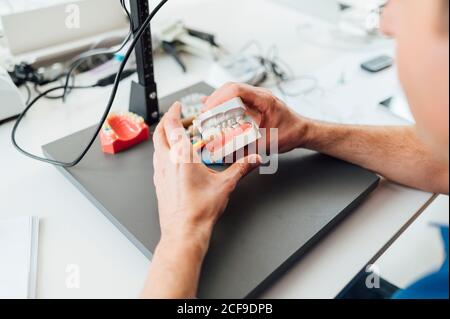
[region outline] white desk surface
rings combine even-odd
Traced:
[[[0,126],[0,194],[2,204],[0,218],[24,215],[36,215],[41,217],[38,270],[37,297],[42,298],[133,298],[138,296],[148,270],[149,261],[67,180],[54,167],[25,158],[14,150],[10,142],[11,124]],[[338,226],[320,243],[273,286],[264,296],[278,298],[334,298],[349,281],[372,260],[385,250],[392,239],[423,211],[434,197],[430,194],[406,188],[384,181],[365,203]],[[266,47],[276,43],[283,57],[299,72],[309,71],[333,59],[342,53],[313,47],[297,41],[296,28],[299,22],[310,19],[300,13],[265,0],[198,0],[190,2],[183,0],[172,0],[162,12],[158,20],[173,17],[184,19],[190,26],[215,32],[226,48],[237,48],[254,38]],[[31,134],[37,146],[95,123],[109,93],[109,88],[91,91],[74,92],[65,106],[52,101],[42,102],[38,113],[30,114],[24,126],[24,132]],[[170,58],[162,57],[156,60],[156,72],[161,96],[205,78],[207,74],[208,64],[200,59],[188,59],[189,73],[183,76],[178,67]],[[72,265],[78,265],[80,272],[80,287],[75,289],[66,288],[67,270]],[[130,80],[122,82],[115,109],[126,109]],[[64,125],[50,130],[47,124],[53,121],[64,121]],[[193,3],[203,3],[201,11]]]
[[[442,240],[440,229],[435,225],[449,225],[449,196],[440,195],[426,210],[375,263],[382,277],[392,283],[401,288],[406,288],[419,279],[439,269],[445,260],[446,254]],[[405,265],[411,265],[406,268]]]

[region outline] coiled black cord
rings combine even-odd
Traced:
[[[106,120],[114,102],[125,67],[138,42],[148,27],[153,18],[168,1],[169,0],[162,0],[153,10],[149,15],[140,28],[134,35],[134,38],[129,49],[128,49],[116,75],[111,94],[104,113],[100,121],[92,138],[80,156],[72,162],[63,162],[37,156],[26,151],[19,146],[16,141],[16,132],[22,120],[28,112],[35,104],[39,100],[45,95],[58,90],[66,88],[66,86],[62,86],[50,89],[42,93],[31,102],[19,116],[13,128],[11,136],[12,143],[17,150],[23,154],[33,159],[50,164],[63,167],[73,167],[80,163],[81,161],[91,148],[102,128],[103,124]],[[85,87],[77,87],[75,86],[71,88],[91,88],[95,86]]]

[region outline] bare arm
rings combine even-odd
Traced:
[[[269,91],[240,84],[228,83],[212,95],[206,102],[208,108],[212,108],[237,96],[241,97],[249,108],[257,114],[262,128],[279,128],[279,152],[286,152],[298,147],[305,147],[359,165],[377,173],[390,180],[408,186],[436,193],[448,193],[448,182],[449,178],[448,163],[438,159],[433,154],[418,137],[415,127],[387,127],[349,126],[319,122],[303,118],[292,112],[283,102],[278,99]]]
[[[157,195],[161,230],[162,235],[151,265],[147,282],[141,296],[145,298],[167,298],[178,299],[195,298],[197,290],[202,264],[207,251],[214,226],[226,207],[231,193],[239,181],[252,170],[259,166],[261,160],[259,156],[252,155],[234,164],[221,173],[210,169],[201,163],[201,159],[197,153],[192,151],[192,145],[185,133],[181,120],[181,105],[177,102],[162,119],[153,136],[155,148],[153,164],[155,169],[154,181]]]
[[[307,121],[306,137],[302,146],[346,161],[351,162],[375,172],[392,181],[408,186],[431,192],[448,194],[448,183],[449,177],[448,164],[437,159],[418,137],[415,127],[386,127],[350,126],[330,124],[313,121]]]
[[[142,293],[142,298],[157,299],[191,299],[196,297],[201,268],[208,246],[209,238],[196,241],[192,239],[196,236],[192,236],[192,238],[179,239],[175,241],[168,241],[162,240],[155,252],[150,269],[148,278]]]
[[[162,120],[154,135],[155,151],[154,163],[155,167],[155,183],[157,191],[161,226],[163,236],[154,256],[148,280],[142,294],[143,298],[195,298],[201,266],[207,250],[213,226],[227,205],[229,196],[240,179],[257,166],[259,160],[254,159],[235,164],[225,172],[219,173],[210,170],[201,164],[187,164],[172,161],[169,155],[175,150],[190,151],[190,143],[182,133],[182,140],[177,142],[170,138],[171,132],[179,129],[184,132],[180,119],[180,105],[175,105]],[[207,107],[213,107],[236,96],[240,96],[257,117],[262,128],[279,128],[280,152],[287,152],[297,147],[305,147],[362,166],[398,183],[436,193],[448,193],[448,164],[438,160],[420,140],[414,127],[385,127],[351,126],[324,123],[299,117],[268,91],[243,85],[228,84],[211,96],[207,102]]]

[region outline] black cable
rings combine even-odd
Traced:
[[[42,97],[45,98],[49,100],[56,100],[64,98],[62,93],[59,95],[46,95]],[[42,86],[38,83],[35,83],[33,89],[34,87],[34,91],[38,94],[42,94],[42,91],[40,91],[39,86]],[[70,94],[71,88],[70,90],[70,86],[75,86],[75,77],[73,74],[71,77],[72,82],[67,89],[67,90]],[[64,74],[59,77],[65,77],[65,75]]]
[[[120,0],[120,4],[125,11],[127,15],[129,22],[130,26],[130,30],[127,36],[118,49],[113,51],[109,50],[105,51],[106,50],[95,50],[91,52],[85,53],[87,54],[81,56],[71,63],[71,66],[66,76],[64,91],[61,97],[65,102],[68,91],[68,87],[70,84],[70,78],[75,70],[88,59],[98,55],[109,54],[114,54],[119,52],[123,49],[133,36],[133,28],[131,15],[127,7],[126,8],[125,0]],[[75,82],[72,84],[75,85]]]
[[[148,27],[153,18],[168,1],[169,0],[162,0],[153,10],[146,19],[140,28],[135,34],[134,38],[122,61],[115,79],[111,94],[105,111],[96,129],[95,133],[85,149],[84,150],[79,157],[72,162],[67,163],[63,162],[40,157],[32,154],[22,149],[16,142],[16,131],[24,117],[31,108],[42,96],[42,95],[35,98],[25,109],[20,115],[13,128],[11,136],[12,143],[17,150],[23,154],[29,157],[39,161],[63,167],[73,167],[80,163],[92,146],[101,130],[103,125],[107,118],[114,102],[120,82],[121,77],[124,71],[126,65],[138,42]],[[60,89],[66,88],[66,85],[61,87],[50,89],[43,93],[47,94]],[[90,87],[82,87],[86,89]]]
[[[27,95],[25,105],[28,105],[29,104],[32,97],[32,93],[30,88],[28,84],[29,83],[24,83],[24,86],[27,92]]]
[[[113,51],[97,50],[95,50],[88,54],[79,58],[73,62],[66,75],[64,90],[62,97],[62,98],[64,102],[68,92],[68,87],[70,84],[70,80],[77,68],[85,62],[86,60],[95,56],[107,54],[114,54],[120,52],[125,46],[131,38],[132,34],[129,34],[125,40],[119,48]]]
[[[117,73],[116,73],[98,80],[96,85],[99,87],[105,87],[114,84],[115,79],[117,75]],[[120,77],[120,81],[121,81],[127,78],[137,72],[137,70],[135,69],[132,69],[123,71]]]
[[[2,125],[18,119],[19,115],[14,115],[14,116],[4,119],[0,120],[0,125]]]
[[[133,33],[133,27],[131,14],[126,5],[125,0],[121,0],[121,4],[127,15],[128,19],[130,23],[130,32]]]

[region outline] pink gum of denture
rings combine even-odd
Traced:
[[[221,148],[231,141],[236,137],[244,133],[253,127],[251,123],[245,123],[234,129],[227,134],[222,133],[222,134],[218,136],[211,142],[206,145],[206,149],[211,153],[212,153]]]

